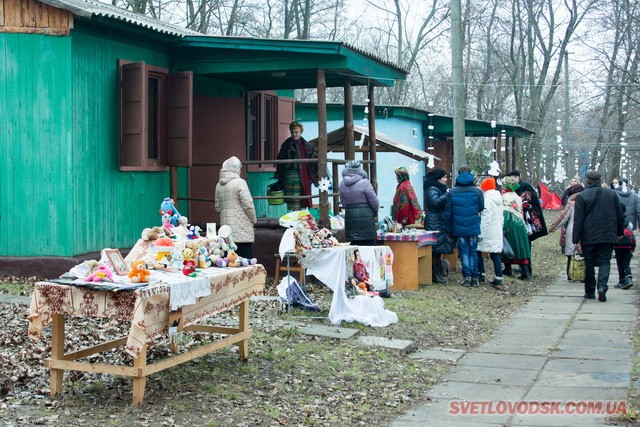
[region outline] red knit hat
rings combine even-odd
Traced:
[[[483,191],[493,190],[496,189],[496,183],[494,178],[492,177],[488,177],[481,182],[480,187]]]

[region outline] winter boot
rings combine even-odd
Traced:
[[[503,275],[511,276],[513,275],[512,268],[511,264],[505,264],[505,266],[503,270]]]
[[[622,283],[622,285],[621,289],[627,290],[633,286],[633,279],[631,275],[627,275]]]
[[[442,273],[442,267],[441,263],[437,262],[433,265],[433,282],[436,283],[443,284],[447,282]]]
[[[501,277],[496,277],[490,282],[489,283],[494,289],[502,291],[507,289],[506,288],[503,283],[503,278]]]
[[[518,277],[521,280],[527,280],[531,278],[531,270],[529,265],[527,264],[522,264],[521,267],[522,274]]]

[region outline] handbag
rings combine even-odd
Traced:
[[[560,247],[564,247],[566,242],[566,227],[561,227],[559,242]]]
[[[586,269],[584,257],[574,252],[570,257],[569,266],[568,276],[569,280],[583,282],[585,278]]]
[[[438,254],[449,254],[453,253],[454,249],[454,242],[452,238],[444,231],[440,231],[438,234],[437,241],[433,248],[433,253]]]
[[[515,253],[506,236],[503,236],[503,247],[501,255],[503,259],[507,260],[511,260],[515,259]]]

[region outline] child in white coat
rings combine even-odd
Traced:
[[[492,177],[488,177],[481,182],[480,187],[483,191],[485,209],[481,213],[481,233],[478,240],[477,254],[478,256],[478,271],[480,274],[480,282],[486,281],[482,252],[488,253],[494,265],[495,277],[490,283],[493,287],[500,288],[503,284],[501,254],[503,247],[503,210],[501,194],[496,189],[496,180]]]

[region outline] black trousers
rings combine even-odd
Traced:
[[[619,277],[619,282],[621,282],[628,276],[632,275],[630,267],[630,262],[632,257],[632,253],[630,248],[626,248],[622,249],[614,248],[618,273]]]
[[[588,245],[584,244],[582,247],[582,254],[585,259],[585,281],[584,286],[586,295],[595,295],[596,285],[599,293],[606,293],[608,289],[607,284],[610,272],[611,254],[613,250],[613,244],[592,244]],[[596,282],[595,269],[598,265],[598,277]]]
[[[241,257],[249,259],[253,258],[252,253],[252,244],[251,242],[248,242],[244,243],[236,243],[237,247],[236,253]]]

